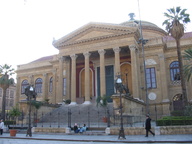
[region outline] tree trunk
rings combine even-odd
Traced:
[[[181,81],[182,95],[183,95],[182,97],[183,105],[183,109],[187,104],[188,99],[187,101],[186,85],[183,71],[183,64],[181,52],[180,41],[180,39],[176,39],[177,51],[178,58],[179,64],[180,75]]]

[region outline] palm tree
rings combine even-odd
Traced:
[[[189,49],[185,50],[185,52],[183,56],[185,61],[186,59],[187,63],[185,66],[184,64],[184,73],[185,77],[187,80],[188,82],[192,74],[192,48]]]
[[[175,7],[177,8],[173,8],[167,9],[168,13],[166,13],[165,11],[164,16],[168,18],[168,19],[163,22],[163,25],[166,25],[166,29],[169,35],[170,34],[176,41],[177,51],[179,66],[180,73],[181,83],[183,98],[183,102],[184,106],[187,105],[187,97],[185,81],[184,77],[183,68],[183,64],[182,60],[181,51],[180,40],[183,35],[184,35],[184,32],[185,26],[183,26],[189,22],[190,22],[189,14],[187,14],[184,12],[188,9],[183,9],[183,10],[179,7]]]
[[[10,85],[14,84],[14,80],[13,78],[9,78],[9,75],[10,77],[13,73],[14,75],[14,69],[10,67],[12,66],[10,65],[4,64],[6,65],[1,66],[3,65],[0,65],[0,86],[3,90],[2,104],[2,108],[1,117],[3,119],[5,119],[5,115],[6,101],[6,93],[7,87],[8,89]]]

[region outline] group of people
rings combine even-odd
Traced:
[[[77,133],[82,133],[86,131],[87,129],[86,124],[82,125],[84,126],[80,128],[77,124],[76,122],[73,128],[74,132]]]
[[[150,132],[154,137],[155,135],[155,133],[151,131],[151,119],[148,114],[146,117],[145,127],[146,131],[146,137],[148,137],[148,132]],[[82,133],[86,131],[87,129],[86,124],[82,125],[84,126],[80,128],[77,124],[76,122],[73,128],[74,132],[77,133]],[[4,125],[3,119],[1,119],[0,124],[0,135],[4,134],[3,133]]]
[[[4,134],[3,133],[4,125],[3,119],[1,119],[0,124],[0,135]]]

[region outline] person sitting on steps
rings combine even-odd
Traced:
[[[87,129],[86,124],[84,124],[82,128],[81,127],[79,132],[82,133],[86,131]]]
[[[73,128],[75,133],[78,133],[79,131],[79,129],[77,123],[75,123],[74,128]]]

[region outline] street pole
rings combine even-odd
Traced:
[[[122,108],[123,108],[122,103],[122,94],[120,90],[120,124],[121,122],[120,127],[119,135],[118,139],[127,139],[125,137],[123,125],[123,121]]]
[[[27,135],[25,136],[29,136],[32,137],[31,126],[31,96],[29,96],[29,117],[28,124]]]
[[[28,98],[27,97],[29,104],[29,112],[28,127],[26,136],[28,136],[32,137],[31,124],[31,100],[33,96],[36,97],[35,88],[34,90],[33,85],[30,85],[25,89],[25,93]]]
[[[122,96],[123,88],[122,81],[119,74],[118,76],[117,74],[117,78],[116,82],[117,86],[116,89],[119,91],[120,95],[120,126],[119,135],[118,139],[127,139],[125,137],[123,125],[123,121],[122,108],[123,108],[122,103]]]

